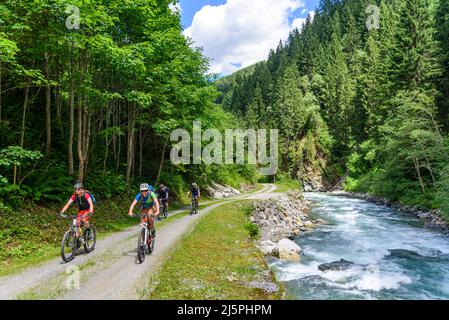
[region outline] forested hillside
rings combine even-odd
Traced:
[[[179,13],[172,11],[169,7],[174,1],[137,0],[133,1],[102,0],[3,0],[0,7],[0,206],[15,206],[25,202],[66,201],[76,179],[80,179],[100,197],[107,198],[141,182],[164,181],[178,197],[185,191],[188,183],[194,180],[204,185],[212,181],[234,183],[254,179],[254,170],[241,166],[212,167],[203,165],[187,166],[175,166],[168,160],[171,148],[170,133],[177,128],[192,129],[192,120],[201,120],[203,128],[231,128],[239,122],[213,102],[218,95],[207,74],[208,63],[199,49],[192,49],[191,42],[182,35]]]
[[[376,28],[376,10],[366,10],[375,1],[367,0],[322,0],[314,18],[309,17],[301,30],[294,30],[285,43],[281,42],[276,50],[270,51],[268,61],[258,64],[252,75],[238,75],[227,88],[218,87],[222,92],[221,103],[224,108],[244,117],[248,126],[280,128],[282,171],[307,183],[315,175],[324,175],[328,183],[334,183],[341,177],[346,177],[344,187],[348,190],[368,192],[406,203],[441,208],[449,214],[449,4],[446,0],[391,0],[377,1],[380,28]]]

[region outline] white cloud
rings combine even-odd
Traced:
[[[304,7],[304,0],[228,0],[225,4],[217,6],[206,5],[199,11],[195,15],[191,26],[184,31],[184,35],[192,38],[197,46],[203,47],[205,55],[211,58],[211,72],[228,74],[267,58],[269,50],[276,47],[281,39],[285,40],[293,26],[288,21],[294,11]],[[295,19],[293,24],[298,24],[302,20]]]

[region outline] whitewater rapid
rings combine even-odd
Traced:
[[[398,212],[392,209],[357,199],[329,194],[313,193],[306,193],[305,198],[313,202],[310,215],[314,219],[320,218],[326,220],[326,224],[317,226],[314,230],[295,239],[302,249],[301,261],[295,263],[273,260],[269,263],[274,269],[279,280],[284,282],[289,296],[298,299],[449,299],[449,237],[424,227],[423,222],[411,215]],[[344,259],[355,263],[350,269],[339,271],[319,271],[318,266],[322,264],[340,260]]]

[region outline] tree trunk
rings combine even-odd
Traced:
[[[413,160],[418,177],[421,188],[423,193],[425,193],[425,186],[421,175],[420,168],[418,160],[414,157],[413,156]]]
[[[20,142],[20,146],[23,147],[24,145],[25,126],[26,120],[26,114],[28,102],[28,100],[30,88],[31,79],[28,79],[27,84],[25,91],[25,97],[23,106],[22,123],[21,138]]]
[[[167,144],[165,143],[164,143],[162,151],[160,163],[156,179],[156,186],[159,182],[159,181],[161,173],[163,167],[165,152]]]
[[[135,119],[134,108],[133,104],[129,104],[128,107],[128,124],[127,155],[127,161],[126,178],[126,182],[129,187],[129,185],[131,177],[132,169],[134,154],[134,139],[135,123]]]
[[[56,115],[57,127],[58,125],[60,131],[61,137],[62,139],[64,136],[64,131],[62,123],[62,102],[61,98],[62,98],[61,92],[61,88],[62,87],[58,86],[55,88],[54,95],[56,110]]]
[[[118,174],[119,172],[120,163],[121,145],[121,137],[119,134],[117,137],[118,142],[117,143],[118,148],[117,153],[116,171]],[[121,110],[120,106],[118,106],[117,117],[117,124],[120,125],[120,114]]]
[[[83,132],[84,128],[83,123],[83,117],[82,102],[80,98],[77,113],[78,134],[77,145],[77,150],[79,165],[78,173],[78,177],[79,181],[83,182],[84,178],[84,167],[83,146]]]
[[[0,61],[0,124],[2,121],[2,64]]]
[[[28,79],[27,84],[25,91],[25,97],[23,106],[22,123],[20,146],[21,147],[23,148],[24,144],[25,127],[26,119],[26,113],[28,101],[30,86],[31,79]],[[14,165],[13,182],[13,184],[16,184],[17,178],[17,169],[18,169],[17,165]]]
[[[71,74],[70,89],[69,115],[69,126],[68,149],[68,174],[71,176],[75,175],[74,174],[74,163],[73,150],[74,128],[74,120],[75,96],[74,83],[73,74]]]
[[[142,130],[142,126],[140,126],[139,137],[139,149],[140,153],[139,156],[139,177],[142,177],[142,171],[143,163],[142,165],[143,155],[143,141]]]
[[[51,149],[51,85],[47,83],[46,90],[46,152],[49,153]],[[48,81],[50,80],[49,73],[49,57],[48,52],[45,52],[44,57],[44,72],[46,80]]]

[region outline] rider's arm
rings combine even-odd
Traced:
[[[91,215],[94,211],[94,207],[93,202],[91,197],[88,198],[89,208],[89,212]]]
[[[159,202],[157,197],[156,197],[154,193],[153,194],[152,192],[151,197],[153,197],[153,201],[155,202],[156,207],[156,211],[155,216],[158,216],[159,214]]]
[[[132,216],[135,205],[136,207],[137,201],[138,200],[134,200],[131,205],[129,211],[129,216]]]
[[[66,210],[67,212],[67,210],[74,201],[70,198],[67,203],[62,210],[61,213],[65,213]]]

